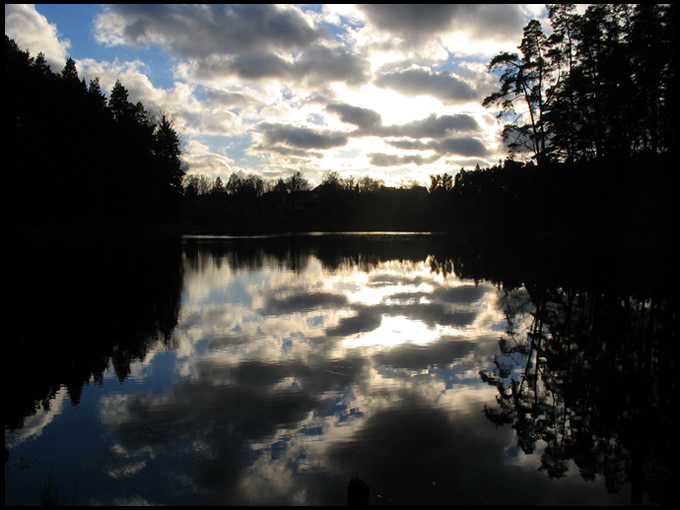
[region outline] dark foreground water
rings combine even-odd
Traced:
[[[11,452],[5,466],[5,504],[284,504],[345,504],[348,480],[357,476],[370,486],[370,505],[605,505],[662,503],[668,499],[675,440],[673,353],[676,306],[666,290],[663,273],[643,274],[651,265],[609,258],[491,246],[482,250],[435,235],[363,234],[258,238],[186,238],[181,242],[130,246],[116,242],[33,249],[14,260],[10,344],[5,359],[6,416],[5,442]]]

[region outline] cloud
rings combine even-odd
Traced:
[[[348,140],[344,134],[336,133],[328,131],[320,132],[309,128],[305,128],[280,124],[261,123],[260,128],[264,130],[264,136],[265,148],[272,146],[278,143],[282,143],[290,147],[301,149],[317,149],[322,150],[346,145]]]
[[[254,80],[272,78],[286,78],[293,73],[293,66],[288,62],[274,53],[270,52],[257,52],[255,53],[243,53],[224,59],[213,59],[209,61],[210,74],[225,75],[234,75],[244,79]],[[198,67],[205,67],[206,64],[202,61]]]
[[[259,101],[253,97],[240,92],[224,90],[208,89],[205,92],[208,99],[218,106],[225,107],[235,107],[250,106],[259,103]]]
[[[436,97],[446,104],[460,104],[480,100],[479,93],[467,83],[453,74],[445,72],[432,72],[421,69],[411,69],[382,75],[373,82],[378,86],[391,89],[410,97],[427,95]]]
[[[484,157],[489,155],[489,151],[481,141],[472,137],[462,137],[458,138],[448,138],[440,140],[433,140],[426,145],[441,155],[455,155],[467,157]]]
[[[409,32],[421,34],[443,31],[449,27],[453,14],[458,7],[454,4],[431,4],[425,8],[418,4],[366,4],[360,6],[360,10],[366,14],[370,22],[380,29],[395,34],[403,34]]]
[[[518,30],[520,31],[524,22],[520,5],[492,4],[430,4],[426,6],[419,4],[368,4],[358,7],[366,16],[369,23],[379,30],[400,38],[410,44],[417,44],[435,35],[456,31],[465,31],[479,39],[495,39],[515,36]]]
[[[350,134],[356,136],[403,137],[416,139],[425,138],[431,138],[435,139],[448,137],[455,133],[473,133],[480,132],[481,127],[475,118],[467,114],[441,115],[432,114],[425,118],[399,125],[382,126],[382,119],[379,113],[374,110],[355,106],[344,103],[331,103],[326,106],[325,111],[338,114],[342,122],[352,124],[360,128]],[[430,147],[424,144],[417,144],[413,142],[387,142],[397,148],[426,150]]]
[[[324,157],[322,153],[305,149],[299,149],[278,145],[272,145],[266,146],[261,145],[257,146],[253,146],[251,150],[260,151],[264,151],[277,154],[290,161],[294,158],[299,158],[303,160],[308,160],[311,158],[321,159]],[[276,172],[272,175],[275,177],[279,177],[283,175],[281,172]]]
[[[28,49],[34,58],[39,52],[43,52],[46,60],[54,72],[60,72],[66,61],[71,43],[68,39],[60,39],[56,25],[49,23],[46,17],[38,13],[32,4],[5,4],[5,34],[16,42],[22,50]]]
[[[417,139],[422,138],[442,138],[450,135],[453,133],[463,133],[477,132],[480,128],[478,123],[472,116],[465,114],[445,115],[439,116],[432,114],[426,118],[400,125],[384,126],[380,129],[380,133],[384,136],[399,136],[413,138]]]
[[[425,158],[420,155],[410,155],[402,156],[380,153],[370,153],[368,156],[371,164],[375,166],[387,167],[388,166],[399,166],[409,164],[415,164],[418,166],[435,162],[440,159],[441,156],[435,155]]]
[[[338,114],[342,122],[356,125],[357,127],[366,129],[381,125],[382,121],[381,115],[373,110],[354,106],[342,103],[333,103],[326,106],[326,111]]]
[[[385,143],[396,148],[404,150],[431,150],[431,148],[425,143],[419,140],[410,140],[407,139],[403,140],[385,140]]]
[[[377,152],[366,153],[371,165],[378,167],[387,167],[413,164],[420,166],[436,162],[444,155],[456,155],[468,157],[484,157],[490,153],[481,140],[469,136],[458,136],[462,134],[476,134],[482,130],[474,117],[466,114],[445,115],[439,116],[433,114],[425,118],[401,125],[382,126],[380,114],[371,109],[358,107],[344,103],[330,103],[324,108],[328,112],[338,114],[341,121],[357,126],[356,130],[350,132],[322,131],[310,128],[268,123],[259,124],[264,134],[264,142],[256,149],[273,151],[284,156],[321,157],[318,153],[305,152],[313,149],[324,150],[345,146],[351,138],[374,137],[403,137],[403,140],[384,140],[387,144],[402,150],[411,150],[434,151],[435,155],[396,155]],[[431,139],[426,142],[419,139]]]
[[[233,160],[229,157],[212,152],[207,145],[201,143],[195,140],[191,140],[187,144],[183,155],[183,159],[190,167],[194,173],[210,175],[229,174],[232,170]]]
[[[481,140],[468,135],[467,137],[451,137],[425,142],[418,140],[385,140],[385,143],[396,148],[404,150],[434,150],[439,156],[449,156],[454,155],[466,157],[478,157],[483,158],[489,156],[490,152]]]
[[[318,44],[303,51],[301,56],[295,63],[295,69],[297,74],[307,77],[312,84],[340,81],[353,85],[365,83],[368,79],[369,66],[367,61],[355,54],[351,53],[340,47],[328,47],[324,45]]]
[[[255,80],[278,79],[306,84],[311,86],[322,85],[333,82],[342,82],[350,84],[362,84],[369,80],[369,65],[364,59],[339,47],[329,47],[319,44],[310,47],[298,53],[296,58],[286,58],[273,51],[250,52],[233,55],[213,55],[196,61],[193,70],[194,78],[201,80],[215,80],[230,77],[235,77],[246,80]]]
[[[226,5],[209,4],[204,6],[168,4],[158,5],[147,4],[143,5],[111,5],[97,18],[97,36],[99,41],[111,45],[128,44],[138,46],[156,45],[192,62],[193,77],[202,80],[214,80],[232,77],[249,80],[277,79],[299,81],[312,86],[337,81],[353,84],[365,83],[368,79],[369,65],[364,59],[340,46],[330,46],[326,29],[315,28],[310,18],[296,7],[283,7],[266,4]]]
[[[326,37],[326,30],[316,29],[301,11],[293,7],[282,7],[269,4],[248,4],[236,5],[214,4],[116,4],[108,6],[104,12],[97,17],[97,39],[110,45],[129,44],[140,46],[154,44],[187,58],[204,58],[209,56],[279,49],[299,49]]]

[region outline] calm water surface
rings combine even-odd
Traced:
[[[674,305],[638,290],[612,289],[608,280],[593,288],[591,276],[574,267],[562,281],[550,281],[551,269],[516,264],[517,255],[485,256],[437,235],[318,235],[253,239],[185,238],[180,247],[108,258],[86,249],[67,249],[71,266],[63,274],[29,278],[24,303],[33,309],[26,325],[48,307],[48,318],[28,328],[45,343],[15,353],[44,375],[11,381],[16,388],[5,427],[5,441],[11,453],[5,469],[5,504],[36,504],[46,495],[63,503],[100,504],[345,504],[347,482],[356,475],[370,485],[370,505],[628,504],[658,502],[667,484],[673,417],[663,414],[667,385],[660,377],[666,345],[676,334],[664,321],[675,313]]]

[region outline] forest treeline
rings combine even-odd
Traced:
[[[184,170],[181,160],[180,138],[169,115],[149,113],[141,102],[133,103],[128,99],[128,91],[117,80],[107,99],[100,87],[98,78],[87,83],[80,79],[73,59],[69,58],[60,74],[51,70],[41,52],[33,58],[27,50],[22,50],[5,35],[4,105],[7,168],[8,178],[5,182],[6,231],[13,232],[30,229],[61,228],[127,227],[165,224],[179,220]]]
[[[78,78],[74,62],[69,59],[60,75],[50,72],[42,55],[33,58],[5,37],[6,125],[9,141],[10,181],[6,187],[7,221],[18,228],[45,225],[170,224],[180,231],[243,234],[314,230],[408,230],[449,231],[470,237],[515,232],[583,235],[610,232],[673,234],[675,226],[676,161],[675,4],[593,4],[581,15],[572,4],[547,5],[551,29],[546,33],[536,19],[526,25],[517,53],[502,52],[489,61],[488,70],[499,75],[499,89],[485,98],[483,105],[496,109],[511,156],[493,166],[432,175],[428,187],[414,183],[394,189],[373,178],[344,178],[331,169],[314,188],[299,171],[289,177],[268,181],[258,176],[233,174],[226,181],[183,172],[179,139],[167,115],[152,116],[141,103],[129,103],[126,89],[118,82],[106,100],[96,79],[88,84]]]

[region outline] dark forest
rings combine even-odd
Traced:
[[[595,239],[603,234],[670,239],[675,231],[676,156],[675,5],[592,5],[582,16],[570,5],[549,5],[550,36],[535,19],[527,24],[517,54],[501,53],[488,62],[488,70],[499,75],[499,89],[485,99],[484,105],[498,109],[510,157],[489,168],[462,169],[457,173],[432,175],[429,187],[414,185],[394,189],[371,177],[345,179],[331,169],[314,189],[300,172],[270,183],[255,175],[233,175],[226,181],[188,174],[181,161],[181,140],[169,115],[148,112],[142,103],[130,103],[127,91],[118,81],[106,98],[96,79],[87,84],[79,78],[73,59],[69,59],[60,73],[52,73],[41,53],[34,57],[5,37],[5,119],[10,177],[5,187],[6,233],[21,233],[33,230],[162,228],[181,233],[253,234],[318,230],[399,230],[444,231],[468,238],[521,234],[564,239]]]

